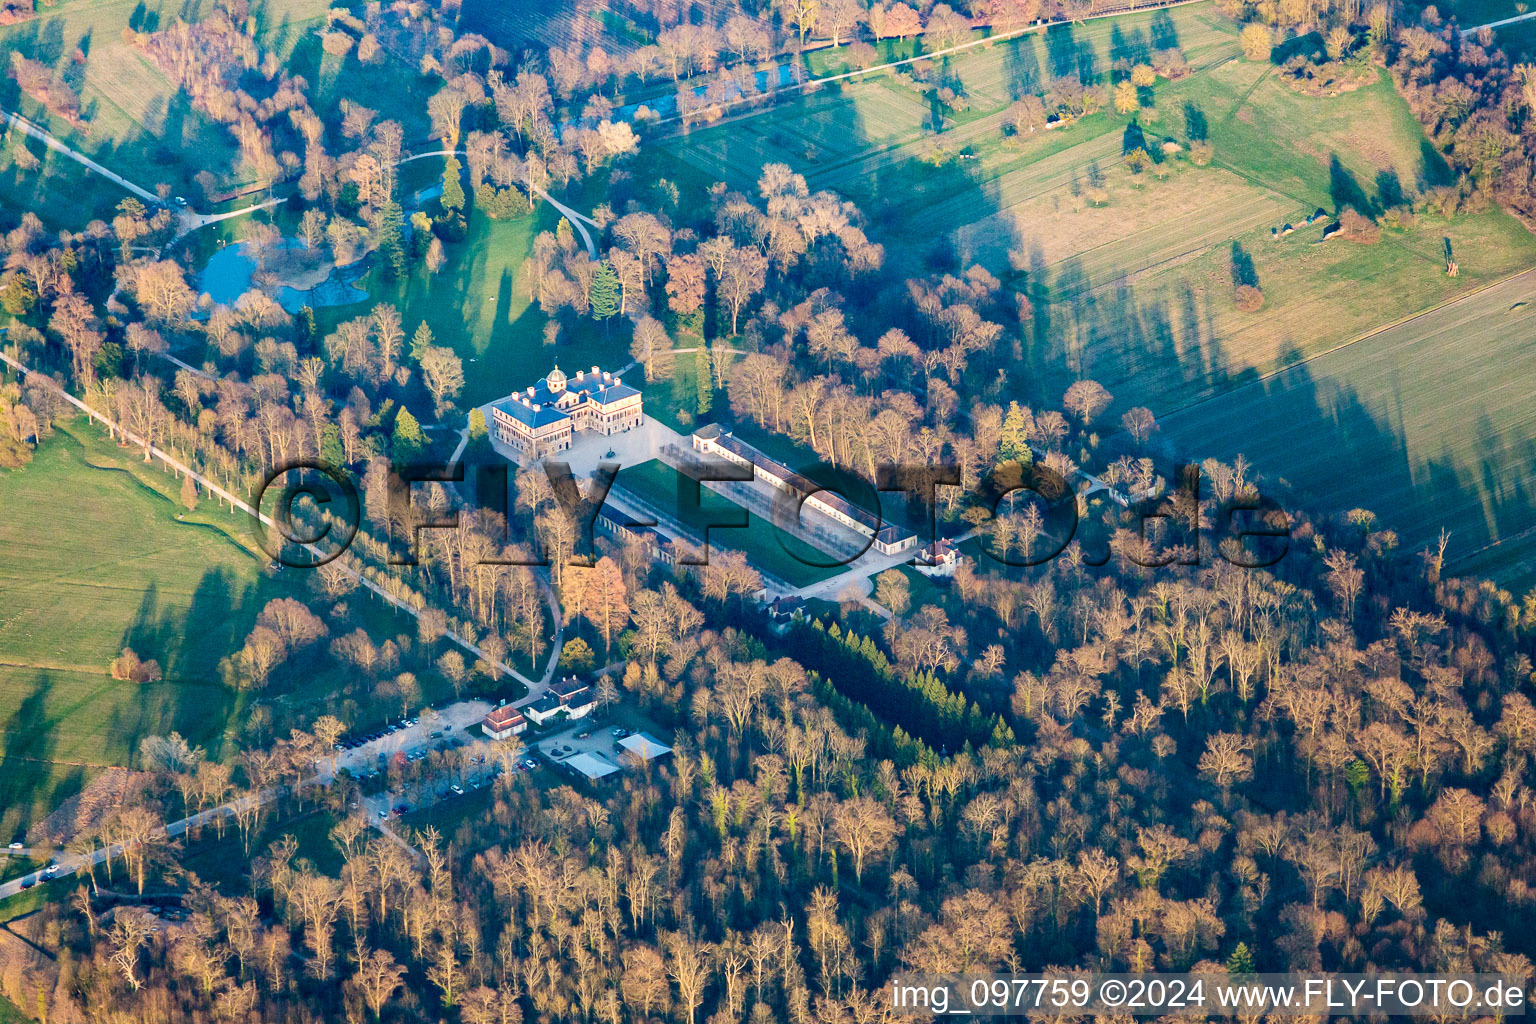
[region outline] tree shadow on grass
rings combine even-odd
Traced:
[[[1033,38],[1025,36],[1006,46],[1004,61],[1010,99],[1015,100],[1043,91],[1042,71]]]
[[[1202,107],[1192,102],[1186,102],[1183,106],[1183,110],[1186,132],[1191,142],[1207,141],[1209,135],[1209,126],[1207,117]]]
[[[1352,208],[1368,216],[1373,215],[1375,211],[1374,204],[1354,176],[1342,163],[1336,153],[1330,155],[1329,172],[1329,194],[1335,206],[1335,214],[1342,213],[1345,208]]]
[[[1536,567],[1501,562],[1492,541],[1523,535],[1531,526],[1529,511],[1536,496],[1524,468],[1536,463],[1536,440],[1484,415],[1473,429],[1477,446],[1455,451],[1445,442],[1417,441],[1411,449],[1407,438],[1428,436],[1428,404],[1444,385],[1443,377],[1408,378],[1394,369],[1386,379],[1372,367],[1353,368],[1344,352],[1303,363],[1294,349],[1281,358],[1295,365],[1163,418],[1165,455],[1196,460],[1211,456],[1229,462],[1240,453],[1267,479],[1266,491],[1286,503],[1330,515],[1358,506],[1378,513],[1378,528],[1394,530],[1402,549],[1412,553],[1433,545],[1442,527],[1452,533],[1451,567],[1474,556],[1479,568],[1503,579],[1529,581]],[[1357,390],[1357,381],[1369,382],[1368,390]]]
[[[39,671],[28,694],[11,717],[0,724],[0,836],[5,842],[20,841],[25,830],[32,822],[35,809],[40,814],[77,792],[83,783],[83,772],[77,768],[56,774],[51,762],[57,750],[57,723],[49,717],[48,704],[53,685],[49,672]]]
[[[1231,264],[1234,287],[1248,286],[1253,287],[1259,287],[1258,276],[1251,256],[1239,241],[1232,241],[1231,246]]]

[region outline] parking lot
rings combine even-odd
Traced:
[[[345,768],[357,776],[378,771],[395,752],[415,753],[449,745],[454,739],[466,744],[479,738],[478,724],[492,707],[485,701],[471,700],[454,704],[440,711],[429,708],[420,715],[370,733],[345,735],[338,745],[336,764],[338,769]]]
[[[361,798],[360,807],[369,819],[382,827],[405,815],[442,802],[454,800],[491,785],[502,770],[529,772],[542,765],[560,765],[579,753],[595,754],[622,766],[620,739],[640,731],[660,736],[654,724],[640,717],[622,713],[599,723],[589,718],[573,722],[543,736],[523,735],[526,753],[504,769],[496,755],[500,744],[484,736],[478,725],[493,706],[485,702],[472,701],[454,705],[434,717],[430,711],[387,730],[343,738],[336,766],[365,781],[388,777],[388,763],[399,752],[411,767],[428,756],[432,750],[456,747],[464,760],[462,771],[441,774],[426,785],[372,793]]]
[[[619,739],[637,732],[646,732],[659,738],[664,735],[652,723],[637,716],[620,712],[610,716],[601,723],[588,719],[579,720],[553,733],[533,741],[530,745],[541,757],[554,764],[559,764],[580,753],[596,754],[623,766],[620,756],[625,752],[618,744]]]

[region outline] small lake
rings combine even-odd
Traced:
[[[307,305],[313,307],[344,305],[366,300],[369,294],[354,283],[366,272],[367,258],[346,266],[333,268],[325,278],[311,285],[307,280],[299,280],[296,285],[281,285],[272,296],[284,309],[292,313]],[[210,296],[215,303],[232,307],[239,297],[252,288],[252,278],[258,269],[256,261],[246,254],[246,242],[225,246],[215,253],[198,277],[197,288]],[[296,249],[302,245],[297,238],[283,238],[283,248]],[[300,277],[314,278],[314,273]]]

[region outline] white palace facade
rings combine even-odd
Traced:
[[[639,391],[622,383],[619,377],[594,367],[569,378],[556,366],[546,378],[491,405],[491,430],[496,440],[529,457],[538,458],[570,448],[575,431],[589,431],[607,435],[616,434],[640,425],[643,419],[642,399]]]

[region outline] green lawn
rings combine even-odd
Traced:
[[[42,883],[32,888],[21,892],[0,903],[0,926],[37,911],[51,900],[62,900],[75,888],[72,876],[59,878],[51,882]]]
[[[689,509],[679,508],[679,474],[658,459],[620,470],[617,484],[663,510],[671,510],[687,526],[697,529],[710,518],[718,518],[721,512],[745,513],[749,525],[744,529],[715,527],[708,532],[709,546],[741,551],[754,567],[778,577],[792,586],[804,586],[836,575],[842,568],[808,565],[790,552],[806,551],[812,559],[830,560],[829,556],[813,550],[802,542],[705,486],[700,487],[700,506]]]
[[[180,486],[172,476],[117,448],[84,423],[71,422],[43,445],[27,468],[0,474],[0,588],[7,598],[0,612],[0,838],[7,842],[80,788],[104,766],[130,766],[139,740],[176,730],[217,757],[231,752],[225,741],[246,725],[251,696],[224,684],[218,662],[240,646],[266,601],[288,595],[308,600],[307,581],[299,569],[273,575],[245,532],[248,520],[205,500],[189,514],[174,500]],[[358,725],[380,720],[397,704],[356,672],[341,670],[322,652],[280,667],[262,698],[269,699],[281,734],[327,711]],[[332,620],[332,633],[363,626],[378,644],[402,632],[414,636],[414,623],[356,595],[345,622]],[[139,685],[110,678],[109,664],[125,645],[162,664],[164,679]],[[449,698],[452,691],[435,672],[414,665],[427,701]]]
[[[1163,435],[1188,455],[1228,459],[1242,452],[1260,470],[1281,477],[1306,500],[1323,509],[1368,508],[1399,533],[1402,547],[1416,551],[1433,542],[1442,527],[1450,530],[1449,571],[1487,576],[1519,593],[1536,581],[1530,508],[1536,485],[1536,411],[1529,400],[1529,381],[1536,377],[1536,274],[1528,274],[1163,420]]]
[[[17,52],[56,68],[81,93],[84,127],[51,116],[8,80],[0,90],[0,105],[26,114],[90,156],[148,189],[163,181],[171,183],[177,193],[189,193],[193,175],[206,168],[230,185],[243,179],[237,148],[227,129],[198,113],[153,64],[121,35],[130,26],[143,32],[165,27],[176,16],[194,19],[212,7],[150,10],[138,0],[67,0],[52,7],[41,7],[36,18],[0,29],[0,57]],[[47,150],[35,141],[28,145],[44,161],[40,171],[23,171],[14,162],[17,139],[9,139],[0,150],[0,196],[78,230],[90,217],[106,215],[128,193],[60,154]],[[327,0],[270,0],[254,11],[259,41],[284,55],[327,10]]]
[[[371,294],[367,302],[321,310],[325,326],[366,313],[374,302],[387,301],[401,308],[408,335],[423,321],[429,323],[439,343],[451,345],[465,361],[466,388],[458,406],[465,408],[498,398],[548,372],[556,360],[570,368],[591,366],[616,367],[630,362],[628,318],[616,317],[605,326],[585,317],[563,328],[557,346],[544,344],[545,313],[530,298],[521,274],[536,233],[555,229],[561,216],[545,202],[531,214],[500,222],[473,211],[465,240],[446,245],[447,263],[435,276],[420,268],[402,280],[389,280],[376,268],[357,283]],[[426,181],[421,165],[441,166],[437,160],[420,160],[408,166],[418,187]],[[584,195],[568,200],[573,207],[592,209],[591,197]]]
[[[292,835],[298,842],[294,863],[307,858],[318,871],[335,876],[343,867],[343,857],[330,838],[330,831],[339,822],[333,813],[316,810],[291,818],[275,820],[268,814],[258,835],[252,841],[252,854],[263,855],[270,845],[286,835]],[[231,822],[221,840],[209,827],[198,840],[189,843],[185,853],[179,860],[184,868],[226,895],[247,891],[249,862],[244,855],[238,831]]]
[[[219,679],[218,664],[250,627],[264,600],[287,592],[259,571],[255,558],[229,539],[241,524],[208,505],[178,522],[172,502],[121,468],[96,469],[122,458],[87,427],[71,427],[45,444],[29,467],[0,475],[0,545],[8,554],[0,565],[0,590],[8,595],[0,622],[0,837],[7,836],[75,791],[100,767],[130,764],[135,744],[146,735],[180,731],[193,742],[219,750],[228,720],[243,703]],[[112,680],[108,664],[125,645],[162,662],[164,680],[144,685]]]
[[[426,807],[412,811],[398,820],[397,830],[407,836],[430,827],[436,828],[446,842],[453,842],[462,827],[468,822],[477,822],[489,817],[494,801],[494,788],[489,786],[484,789],[469,791],[465,795],[448,799],[442,799]]]
[[[1521,13],[1519,0],[1448,0],[1435,5],[1443,19],[1455,18],[1463,29],[1474,27],[1517,16]]]
[[[18,856],[8,856],[0,860],[0,882],[8,881],[20,877],[46,865],[47,861]]]
[[[1536,53],[1536,19],[1495,30],[1497,45],[1507,54],[1512,64],[1530,61]]]

